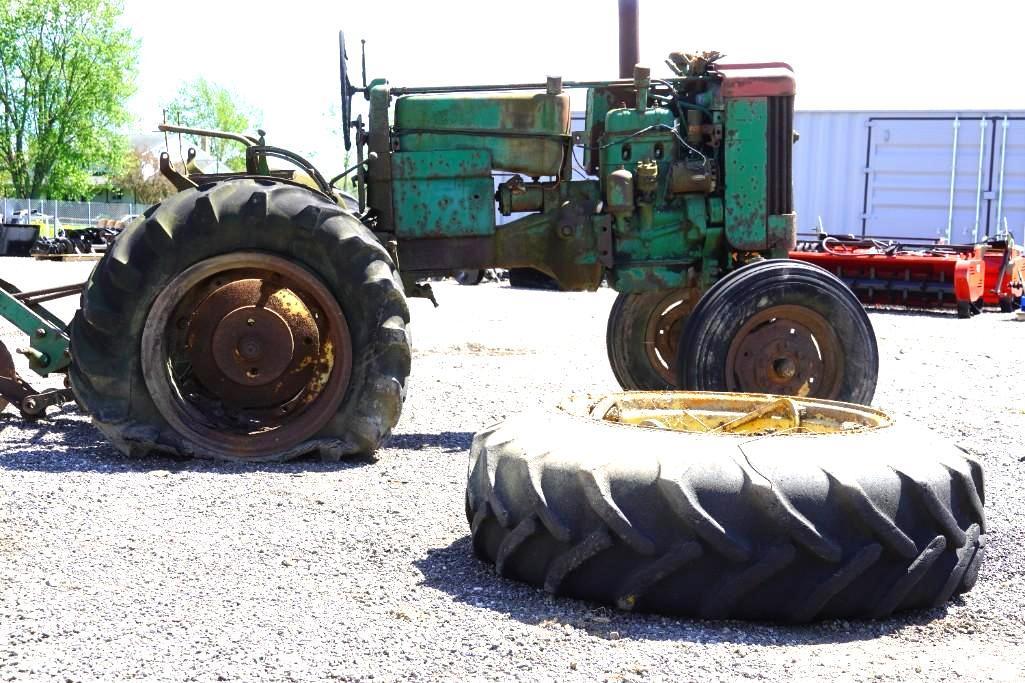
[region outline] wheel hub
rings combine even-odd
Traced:
[[[242,454],[269,451],[312,437],[334,415],[345,393],[351,372],[352,343],[345,317],[331,293],[318,278],[298,264],[280,257],[255,252],[213,257],[190,268],[173,280],[152,306],[143,339],[143,365],[147,384],[162,414],[183,433],[211,450]]]
[[[223,284],[201,302],[190,317],[187,328],[188,355],[198,379],[218,397],[249,406],[266,405],[296,393],[306,382],[312,369],[304,354],[317,349],[319,334],[313,312],[294,291],[271,280],[247,278]]]
[[[799,396],[834,397],[842,374],[843,359],[839,351],[839,343],[827,321],[815,311],[796,305],[782,305],[764,309],[750,319],[735,336],[728,350],[727,363],[727,385],[730,390]]]

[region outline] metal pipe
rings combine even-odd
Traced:
[[[51,288],[13,294],[14,298],[28,306],[35,306],[45,302],[66,297],[80,294],[84,289],[85,283],[68,285]]]
[[[960,123],[958,116],[956,114],[953,124],[953,136],[952,155],[950,185],[948,212],[948,220],[946,232],[946,243],[950,244],[952,235],[952,228],[955,193],[956,175],[958,148],[958,142]]]
[[[522,83],[520,84],[491,84],[447,86],[391,87],[389,92],[393,95],[418,94],[428,94],[458,92],[511,91],[526,90],[547,90],[547,83]],[[581,89],[614,86],[621,86],[632,87],[634,80],[630,78],[611,81],[564,81],[562,85],[563,89]]]
[[[982,194],[982,186],[983,164],[985,153],[985,134],[988,121],[984,116],[980,121],[980,138],[977,182],[976,197],[975,220],[973,231],[973,243],[978,242],[978,236]]]
[[[1006,154],[1007,140],[1009,124],[1007,115],[1004,115],[1002,123],[1002,135],[1001,154],[997,212],[997,232],[999,233],[1002,225],[1006,223],[1003,219],[1002,208],[1004,189]],[[1004,231],[1006,232],[1006,226]]]
[[[24,301],[43,295],[48,295],[60,292],[80,293],[83,289],[86,283],[77,283],[30,291],[21,291],[13,294],[14,298]]]
[[[168,124],[160,124],[157,129],[162,132],[167,132],[208,137],[220,138],[238,142],[248,147],[255,145],[258,142],[249,136],[222,131],[172,125]]]
[[[639,17],[638,0],[619,0],[619,78],[628,78],[632,75],[634,67],[639,61]]]

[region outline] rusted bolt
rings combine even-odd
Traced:
[[[573,227],[569,225],[562,225],[559,229],[560,235],[565,238],[571,237],[573,233]]]
[[[35,331],[36,336],[40,338],[44,338],[47,334],[47,331],[43,328],[37,328]]]
[[[255,320],[252,318],[248,318],[246,322],[247,326],[254,326],[255,324]]]

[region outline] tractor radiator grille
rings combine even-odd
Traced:
[[[767,205],[768,215],[788,214],[793,212],[792,176],[794,96],[776,96],[768,98]]]

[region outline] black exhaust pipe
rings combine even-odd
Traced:
[[[632,78],[634,66],[639,62],[639,19],[638,0],[619,0],[619,78],[624,79]]]

